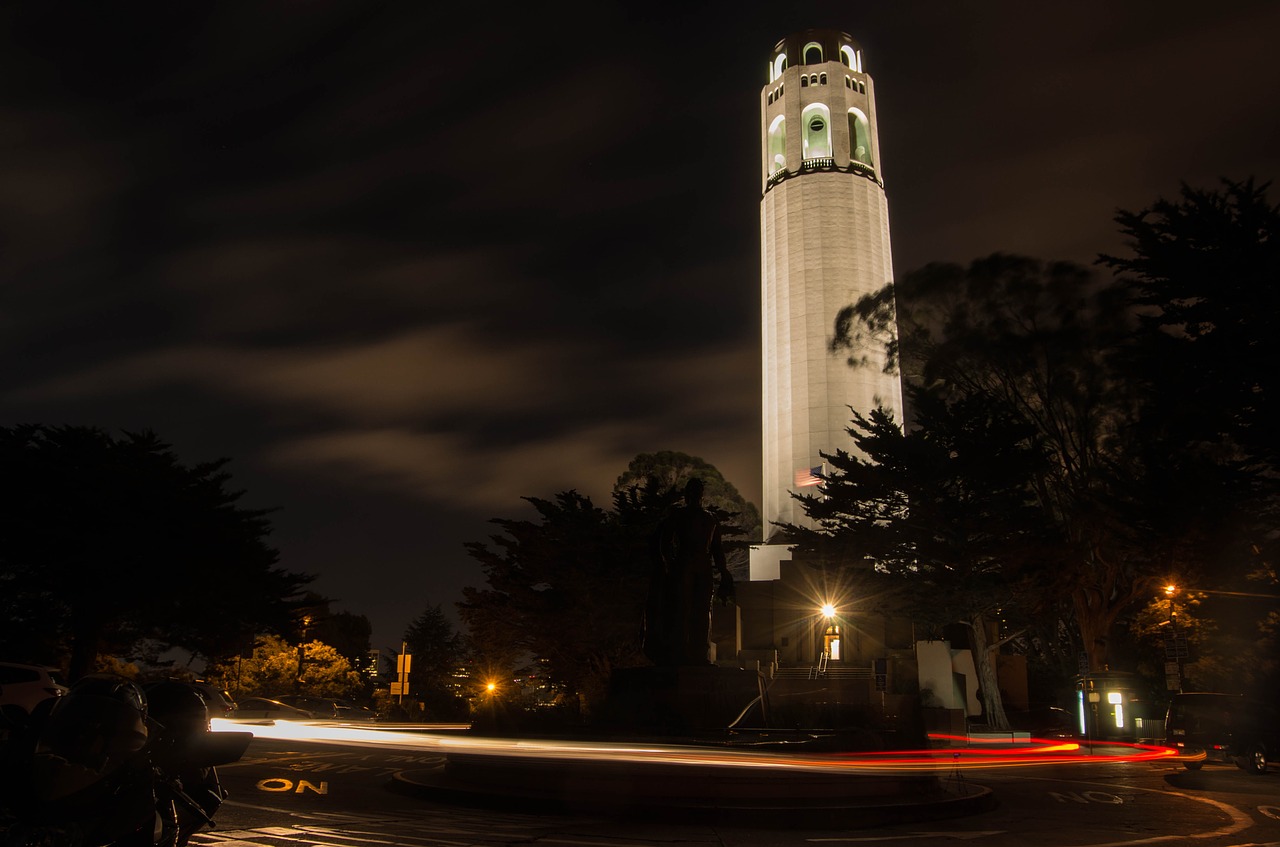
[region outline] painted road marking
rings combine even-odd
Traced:
[[[1230,823],[1216,830],[1200,833],[1156,836],[1095,844],[1088,847],[1129,847],[1136,845],[1181,842],[1185,843],[1188,838],[1204,839],[1211,838],[1220,838],[1234,835],[1254,825],[1254,820],[1247,814],[1234,806],[1209,798],[1177,792],[1131,786],[1126,786],[1127,790],[1156,794],[1203,803],[1216,807],[1230,818]],[[1081,785],[1098,785],[1109,788],[1114,786],[1108,784],[1091,783],[1075,780],[1065,780],[1040,777],[1022,777],[1022,779],[1038,781],[1065,782]]]
[[[1125,801],[1119,796],[1108,792],[1096,791],[1074,792],[1062,792],[1048,791],[1049,796],[1061,803],[1072,801],[1083,804],[1091,802],[1115,805],[1121,805]]]
[[[902,835],[863,837],[837,837],[809,838],[805,841],[814,842],[836,842],[843,843],[866,842],[877,842],[895,840],[906,840],[924,838],[950,838],[960,840],[972,840],[984,837],[1004,834],[1005,831],[957,831],[955,832],[920,832]]]
[[[295,787],[295,781],[286,778],[278,777],[260,780],[256,785],[258,790],[271,793],[287,793],[291,792],[301,794],[308,790],[321,795],[327,795],[329,790],[327,781],[322,781],[317,785],[307,780],[298,780]]]

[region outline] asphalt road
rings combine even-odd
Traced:
[[[231,795],[217,815],[217,829],[195,835],[192,845],[299,847],[374,847],[378,845],[560,845],[590,847],[710,845],[717,847],[788,845],[951,845],[968,842],[979,847],[1065,847],[1113,845],[1193,844],[1205,847],[1280,847],[1280,770],[1257,776],[1223,765],[1207,765],[1197,773],[1172,762],[1103,764],[1089,762],[969,771],[945,776],[992,788],[997,803],[995,809],[956,819],[863,828],[852,815],[846,827],[813,829],[802,812],[781,817],[774,827],[668,821],[656,814],[622,817],[585,810],[566,815],[446,804],[390,789],[394,773],[428,771],[444,764],[437,753],[326,745],[322,743],[255,739],[243,761],[219,769]]]

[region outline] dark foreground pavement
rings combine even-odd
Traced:
[[[990,790],[957,777],[941,777],[933,773],[849,773],[836,770],[811,771],[669,763],[613,762],[603,759],[544,759],[536,757],[452,753],[439,768],[406,771],[393,776],[392,790],[439,802],[514,811],[575,812],[760,827],[811,828],[878,826],[895,823],[956,818],[988,810],[995,804]]]

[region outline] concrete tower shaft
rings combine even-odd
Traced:
[[[763,516],[767,539],[775,522],[804,523],[803,512],[789,493],[813,484],[812,471],[823,464],[819,453],[854,448],[847,432],[851,408],[865,414],[880,404],[902,419],[901,387],[898,377],[882,373],[882,350],[865,350],[869,363],[852,368],[845,353],[833,354],[827,349],[837,311],[893,280],[890,237],[872,78],[864,71],[862,49],[848,34],[829,30],[808,30],[785,38],[773,49],[767,84],[761,92],[761,227],[763,382]]]

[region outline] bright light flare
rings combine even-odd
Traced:
[[[826,618],[833,618],[837,613],[836,607],[831,603],[826,603],[821,606],[821,614]]]
[[[467,729],[467,725],[405,725],[398,729],[374,729],[318,722],[213,720],[213,730],[251,731],[255,737],[398,750],[530,758],[555,761],[600,761],[802,771],[837,771],[842,773],[949,772],[961,769],[988,769],[1070,764],[1203,760],[1204,754],[1187,755],[1168,747],[1110,742],[1094,745],[1055,739],[1035,739],[1011,743],[942,735],[929,736],[936,741],[971,745],[912,750],[815,754],[764,751],[756,749],[479,737],[467,733],[449,734],[449,730]]]

